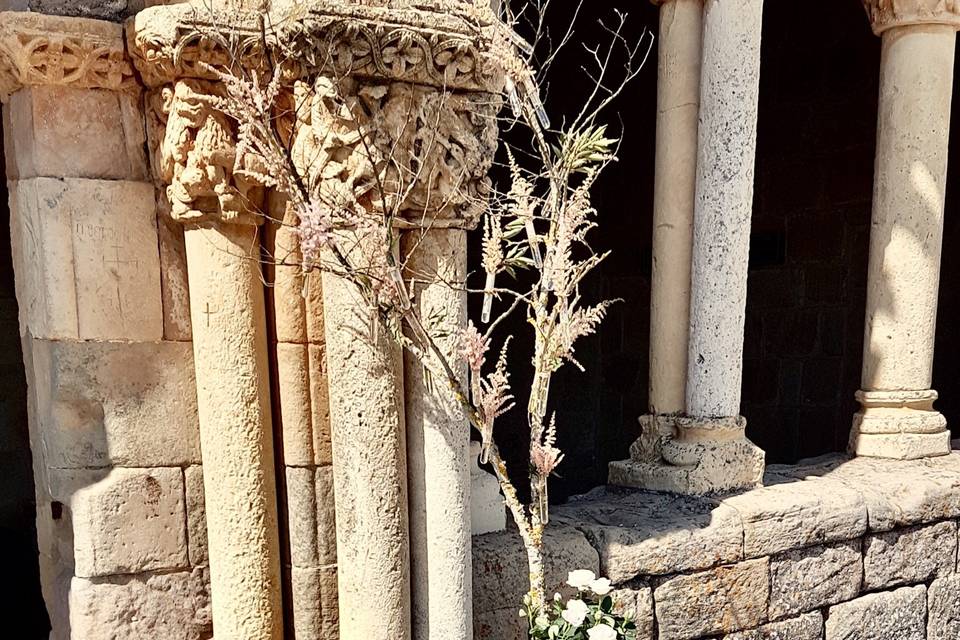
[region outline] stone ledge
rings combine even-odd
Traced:
[[[886,618],[871,621],[877,640],[905,640],[929,633],[931,638],[949,638],[960,626],[960,610],[952,601],[956,593],[957,521],[960,516],[960,451],[932,460],[905,461],[846,457],[838,454],[805,461],[796,466],[769,466],[763,487],[734,496],[692,497],[603,486],[554,508],[547,545],[553,582],[561,582],[567,570],[581,567],[590,550],[598,556],[599,574],[607,576],[627,599],[642,595],[646,604],[652,587],[654,618],[639,638],[710,638],[814,640],[865,637],[845,634],[875,613]],[[477,638],[520,638],[516,608],[526,584],[526,563],[515,531],[474,538],[474,607]],[[931,585],[929,623],[925,620],[924,583]]]

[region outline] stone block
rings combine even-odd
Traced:
[[[740,517],[736,510],[712,499],[689,497],[608,487],[595,490],[554,510],[553,520],[575,526],[583,532],[600,554],[601,572],[616,584],[628,581],[639,575],[660,575],[702,569],[742,559],[743,530]]]
[[[474,613],[474,640],[528,640],[526,621],[518,616],[519,605],[494,611]]]
[[[860,539],[784,552],[770,557],[770,595],[769,616],[771,620],[777,620],[855,598],[861,589],[863,568]]]
[[[926,616],[926,588],[922,585],[911,587],[905,587],[892,591],[869,594],[848,602],[831,606],[826,617],[825,640],[924,640],[926,636],[925,624]]]
[[[471,530],[473,535],[501,531],[506,528],[506,508],[499,483],[494,475],[479,467],[480,442],[472,441],[470,445],[470,471],[471,481],[470,492]]]
[[[655,636],[654,605],[653,592],[651,587],[641,583],[626,584],[611,592],[614,603],[614,611],[620,615],[628,616],[635,622],[637,629],[636,640],[654,640]]]
[[[203,475],[201,466],[191,466],[184,469],[185,497],[187,520],[187,529],[189,560],[191,566],[207,565],[209,561],[205,509]]]
[[[148,176],[144,151],[145,134],[138,96],[127,92],[118,92],[102,89],[87,89],[58,85],[29,86],[13,94],[8,107],[7,150],[8,177],[18,179],[38,177],[70,177],[127,180],[146,180]]]
[[[887,531],[901,527],[960,517],[960,453],[954,452],[948,455],[926,460],[894,460],[863,457],[851,458],[833,454],[784,470],[793,477],[811,479],[837,481],[860,494],[865,502],[868,516],[868,526],[871,531]]]
[[[724,504],[735,509],[742,519],[744,534],[744,556],[749,559],[787,550],[829,542],[847,540],[859,537],[867,530],[867,509],[859,494],[840,483],[824,480],[817,483],[805,482],[779,482],[767,476],[767,486],[722,500]]]
[[[158,216],[157,222],[159,246],[162,306],[163,310],[163,335],[165,340],[178,341],[188,341],[192,339],[192,331],[189,300],[189,293],[183,225],[168,218],[164,212]]]
[[[168,342],[134,343],[27,340],[32,359],[30,392],[35,401],[36,436],[44,451],[46,465],[59,468],[180,466],[199,463],[201,458],[196,398],[196,386],[191,343]]]
[[[957,554],[957,524],[951,520],[930,525],[923,525],[906,529],[868,535],[864,542],[863,564],[865,589],[874,590],[895,585],[924,582],[934,577],[954,573]]]
[[[135,469],[115,468],[99,481],[100,471],[61,471],[54,474],[64,478],[59,486],[74,489],[69,496],[53,496],[69,505],[72,516],[75,570],[76,576],[83,578],[187,568],[188,563],[183,475],[179,468]],[[77,488],[87,477],[91,483]]]
[[[207,640],[212,638],[212,622],[210,610],[209,578],[205,569],[199,568],[192,571],[128,576],[114,576],[90,579],[77,577],[71,581],[69,600],[70,637],[77,640],[161,639],[166,640]]]
[[[333,465],[328,384],[329,380],[327,372],[326,359],[326,345],[311,343],[308,347],[310,378],[310,400],[314,461],[316,465]]]
[[[288,523],[291,563],[295,568],[317,567],[336,563],[336,542],[334,496],[332,466],[316,468],[286,467],[286,488],[288,507]]]
[[[813,612],[798,617],[767,624],[756,629],[739,632],[723,636],[723,640],[821,640],[823,636],[823,629],[824,623],[822,614],[818,612]]]
[[[335,640],[338,636],[338,611],[337,570],[335,565],[315,568],[292,567],[291,572],[291,593],[294,640],[330,639]]]
[[[660,640],[687,640],[713,634],[723,634],[756,627],[766,621],[769,592],[768,559],[762,558],[716,568],[708,571],[668,578],[653,590]]]
[[[330,433],[330,415],[324,347],[320,345],[287,343],[277,343],[276,347],[277,359],[277,373],[283,434],[284,457],[287,464],[293,466],[332,465],[332,447]]]
[[[163,334],[159,257],[153,186],[147,183],[123,181],[35,178],[17,182],[11,192],[11,228],[18,299],[21,311],[21,331],[40,338],[63,339],[148,341],[161,339]]]
[[[927,640],[955,640],[960,637],[960,575],[955,574],[934,580],[930,585],[927,592],[928,620],[928,633]]]
[[[502,532],[474,536],[472,542],[474,610],[477,614],[493,612],[502,609],[512,609],[515,615],[524,595],[529,589],[527,558],[517,532],[509,529]],[[561,592],[566,593],[570,590],[564,586],[569,572],[576,569],[588,569],[599,573],[599,560],[597,552],[588,542],[582,533],[573,528],[551,522],[545,533],[544,549],[546,556],[546,584],[548,593]]]

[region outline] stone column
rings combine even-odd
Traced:
[[[611,468],[611,481],[691,494],[731,491],[757,486],[762,480],[764,454],[744,436],[746,421],[739,413],[750,225],[752,203],[759,83],[762,0],[706,0],[703,17],[703,47],[691,279],[690,322],[684,416],[677,419],[675,436],[663,438],[662,455],[665,465],[625,465]]]
[[[331,435],[333,448],[340,620],[340,637],[344,640],[407,640],[411,638],[408,511],[402,353],[352,283],[332,273],[322,274],[323,303],[330,379],[336,382],[329,387]]]
[[[160,88],[164,113],[151,115],[160,131],[152,133],[157,176],[166,186],[163,195],[173,219],[183,222],[189,293],[201,445],[204,453],[203,478],[215,636],[229,640],[279,640],[283,633],[283,620],[275,471],[260,241],[262,188],[233,172],[235,151],[233,124],[207,101],[221,90],[215,83],[197,79],[175,79]]]
[[[865,4],[875,32],[882,37],[878,125],[868,278],[862,382],[857,398],[863,408],[854,416],[849,448],[852,454],[903,459],[942,455],[950,452],[950,436],[944,417],[932,407],[937,395],[931,384],[936,319],[956,34],[960,19],[956,9],[947,9],[942,2],[932,1],[882,3],[868,0]]]
[[[434,379],[438,374],[428,372],[416,358],[405,353],[405,386],[410,492],[411,536],[411,575],[413,587],[413,633],[416,640],[469,640],[472,636],[472,602],[469,425],[443,379]],[[413,298],[422,318],[440,317],[444,324],[432,328],[439,336],[438,345],[453,360],[460,334],[467,324],[467,297],[465,291],[467,267],[467,232],[461,228],[406,232],[402,244],[407,280],[413,282]],[[466,384],[466,371],[461,365],[456,372]]]
[[[657,141],[654,191],[653,248],[651,288],[649,379],[649,413],[639,417],[641,436],[631,447],[631,460],[640,463],[660,463],[662,438],[675,434],[675,417],[683,413],[687,366],[690,289],[690,277],[697,157],[697,139],[699,104],[703,0],[653,0],[661,6],[658,46]],[[619,469],[630,462],[614,462],[614,476],[622,475]]]
[[[280,599],[280,561],[272,433],[269,406],[268,363],[257,225],[215,222],[188,225],[185,231],[201,442],[204,457],[203,473],[215,634],[227,640],[279,640],[282,636],[282,611]]]

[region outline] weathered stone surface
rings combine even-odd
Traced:
[[[176,466],[200,463],[201,458],[193,355],[190,343],[123,343],[26,340],[32,354],[31,395],[35,396],[38,433],[49,466],[61,468],[101,467],[111,465],[135,467]]]
[[[153,186],[144,182],[34,178],[18,181],[11,193],[11,228],[18,301],[20,305],[21,331],[40,338],[152,341],[161,339],[163,334],[159,257]]]
[[[164,340],[189,341],[192,336],[192,330],[189,303],[189,290],[185,250],[183,225],[170,219],[165,213],[160,213],[157,221],[159,245]]]
[[[115,468],[104,477],[100,471],[60,471],[58,484],[72,491],[66,495],[53,495],[59,500],[68,504],[72,514],[75,575],[84,578],[149,571],[188,568],[188,563],[183,475],[179,468],[135,469]]]
[[[653,640],[655,636],[654,605],[652,588],[646,584],[638,583],[630,583],[612,591],[610,595],[614,602],[614,610],[617,614],[628,616],[635,622],[637,630],[636,640]]]
[[[287,467],[286,471],[291,563],[295,567],[316,567],[336,563],[336,539],[332,466],[316,468],[303,468]]]
[[[330,411],[325,360],[325,350],[323,345],[287,343],[277,343],[276,347],[277,359],[277,375],[279,388],[285,462],[292,466],[328,465],[332,463],[330,431]]]
[[[22,179],[37,177],[71,177],[128,180],[144,180],[148,177],[144,149],[144,128],[137,95],[129,92],[116,92],[103,89],[83,89],[60,85],[39,85],[26,88],[11,95],[9,107],[9,123],[7,147],[8,177]]]
[[[949,574],[955,571],[957,552],[957,524],[951,520],[930,525],[925,525],[867,536],[864,542],[863,564],[865,589],[873,590],[900,584],[924,582],[936,576]]]
[[[669,578],[654,589],[655,608],[661,640],[685,640],[713,634],[728,633],[758,626],[766,620],[769,592],[768,560],[763,558],[720,567],[708,571]]]
[[[516,612],[520,605],[523,594],[529,590],[527,562],[526,555],[519,537],[514,529],[509,528],[505,531],[473,537],[473,576],[474,610],[478,613],[485,613],[508,608]],[[545,542],[547,589],[549,593],[570,591],[564,586],[569,571],[585,568],[599,573],[599,559],[596,551],[588,542],[584,535],[575,529],[552,522],[546,530]]]
[[[770,595],[769,618],[776,620],[855,598],[860,591],[863,570],[860,539],[789,551],[770,557]]]
[[[492,611],[484,612],[475,612],[474,619],[474,640],[527,640],[528,636],[526,622],[518,616],[519,606],[513,606]]]
[[[337,572],[335,564],[323,567],[309,568],[291,567],[291,591],[294,638],[299,639],[333,639],[337,638],[338,627]]]
[[[960,637],[960,575],[952,575],[936,579],[930,585],[927,592],[928,600],[928,640],[954,640]]]
[[[734,509],[710,499],[629,490],[610,487],[595,490],[554,510],[554,521],[572,525],[581,530],[600,553],[601,572],[615,583],[621,583],[640,575],[661,575],[705,568],[742,559],[742,532],[739,515]]]
[[[191,566],[205,565],[209,563],[204,495],[203,474],[201,466],[191,466],[184,469],[185,494],[187,515],[187,529],[189,558]]]
[[[857,599],[830,607],[826,621],[825,640],[924,640],[926,636],[925,626],[926,612],[926,588],[920,585],[912,587],[904,587],[893,591],[868,594]]]
[[[173,640],[206,640],[212,638],[212,626],[209,608],[209,579],[206,569],[198,568],[193,571],[98,578],[73,578],[70,587],[70,637],[86,640],[154,639]]]
[[[62,0],[25,0],[30,10],[47,14],[90,18],[114,21],[119,21],[141,10],[146,6],[161,4],[172,4],[178,0],[80,0],[66,2]]]
[[[925,460],[911,461],[889,460],[861,457],[852,459],[834,454],[815,459],[791,468],[784,467],[777,470],[796,478],[825,479],[839,481],[862,496],[866,504],[869,530],[874,531],[887,531],[900,527],[960,517],[960,452],[954,452],[949,455]]]
[[[826,542],[848,540],[862,535],[867,527],[867,514],[865,505],[858,493],[837,482],[824,480],[820,483],[802,482],[781,482],[722,500],[724,504],[733,508],[742,517],[744,533],[744,557],[750,558]],[[772,479],[769,475],[766,482],[770,483]]]
[[[767,624],[753,630],[739,632],[723,636],[723,640],[820,640],[823,636],[823,629],[824,623],[822,614],[818,612],[813,612],[798,617]]]

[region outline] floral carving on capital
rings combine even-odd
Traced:
[[[874,31],[878,35],[893,27],[930,24],[948,25],[960,30],[960,0],[862,0]]]
[[[410,225],[450,224],[472,228],[479,220],[491,187],[488,174],[497,146],[497,100],[484,93],[447,93],[406,83],[371,84],[348,80],[336,82],[322,75],[311,85],[299,82],[293,96],[296,101],[295,112],[301,115],[295,129],[292,155],[310,190],[323,192],[325,200],[336,202],[343,208],[359,208],[378,213],[392,211]]]
[[[35,85],[62,85],[83,88],[101,88],[113,90],[138,90],[139,86],[134,76],[133,68],[125,53],[122,26],[95,20],[21,12],[0,12],[0,99],[5,100],[20,87]]]
[[[150,8],[137,14],[127,35],[136,66],[149,86],[159,86],[180,77],[216,78],[212,68],[224,68],[240,60],[247,67],[256,65],[265,48],[285,65],[290,78],[310,78],[319,75],[401,81],[453,90],[500,92],[503,77],[489,47],[494,27],[485,14],[470,3],[450,3],[449,10],[422,8],[399,9],[332,0],[312,0],[306,8],[297,7],[291,15],[272,15],[261,25],[261,15],[238,12],[222,15],[190,3]]]

